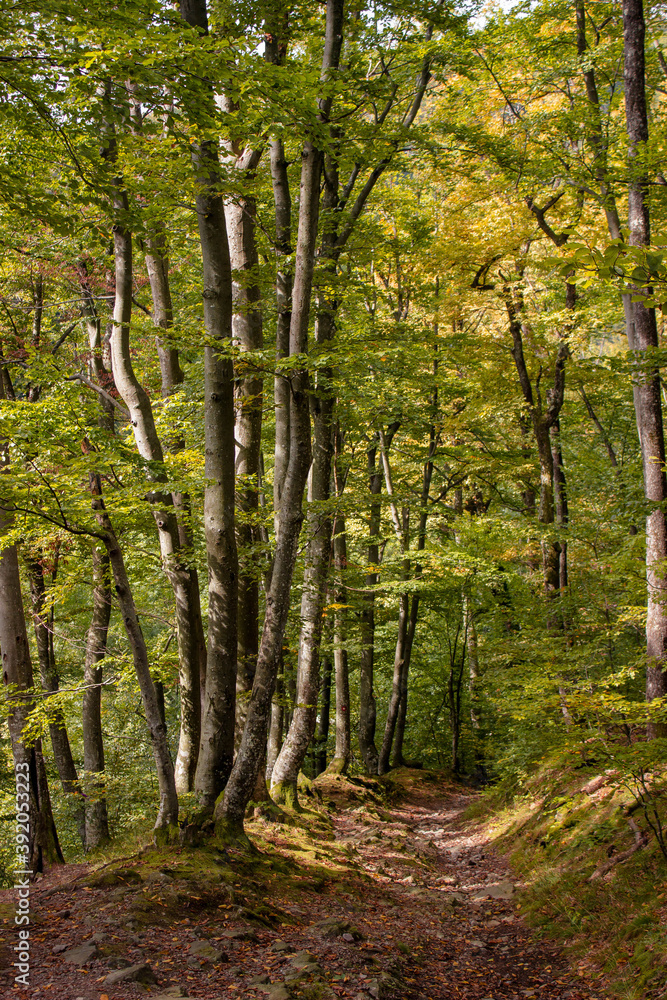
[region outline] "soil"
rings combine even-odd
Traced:
[[[493,852],[479,821],[463,821],[462,814],[475,794],[450,783],[441,774],[402,770],[383,783],[369,779],[320,778],[305,796],[312,807],[290,826],[254,819],[247,827],[258,854],[234,847],[144,852],[103,865],[66,865],[50,871],[31,889],[30,986],[15,986],[12,949],[17,939],[12,891],[0,892],[3,938],[0,960],[0,997],[47,997],[59,1000],[127,1000],[145,997],[189,996],[209,1000],[225,998],[395,1000],[605,1000],[610,994],[549,942],[539,938],[523,923],[519,898],[526,891],[515,880],[506,860]],[[148,965],[155,982],[104,982],[126,965]],[[95,946],[74,955],[80,966],[67,959],[67,952],[86,944]]]

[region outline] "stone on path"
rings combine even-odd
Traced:
[[[200,958],[210,961],[216,964],[228,959],[225,953],[220,951],[215,948],[207,941],[196,941],[190,945],[189,951],[191,955]]]
[[[303,968],[313,964],[317,964],[318,960],[316,956],[306,950],[295,954],[290,960],[291,964],[296,968]]]
[[[63,956],[64,960],[81,967],[96,958],[99,953],[96,943],[87,943],[64,952]]]
[[[334,939],[342,936],[351,931],[351,923],[344,921],[340,921],[332,917],[319,922],[313,926],[319,930],[322,937],[326,939]]]
[[[269,950],[273,952],[278,953],[290,952],[294,950],[292,946],[280,939],[273,941],[269,949]]]
[[[269,986],[260,987],[267,995],[267,1000],[291,1000],[293,995],[285,985],[281,983],[277,983]]]
[[[488,885],[484,888],[473,893],[473,899],[479,899],[489,898],[498,899],[510,899],[514,892],[514,887],[512,883],[505,881],[506,882],[495,883]]]
[[[253,931],[247,930],[228,930],[222,933],[224,937],[230,940],[243,941],[248,941],[256,943],[260,940]]]
[[[137,982],[152,985],[158,982],[150,966],[145,963],[139,964],[115,971],[106,977],[104,981],[104,986],[109,987],[121,982]]]

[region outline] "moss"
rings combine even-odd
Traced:
[[[277,805],[293,812],[299,811],[301,807],[299,802],[296,782],[290,781],[277,782],[271,786],[271,794],[274,801]]]
[[[134,868],[117,868],[102,871],[91,876],[84,884],[91,888],[107,888],[119,886],[128,886],[141,883],[142,879],[140,872]]]
[[[326,769],[326,773],[333,776],[346,774],[350,763],[344,758],[336,758],[335,756]]]
[[[652,836],[648,846],[612,868],[603,879],[588,881],[594,870],[632,845],[634,836],[627,823],[628,793],[623,789],[606,788],[597,795],[586,795],[582,789],[594,774],[578,767],[555,767],[548,761],[527,783],[521,795],[509,796],[506,790],[488,792],[467,811],[468,817],[482,818],[497,846],[511,853],[512,862],[527,887],[518,897],[527,919],[540,934],[564,941],[569,951],[600,971],[605,970],[624,1000],[646,1000],[657,996],[667,960],[667,945],[660,931],[660,914],[664,924],[664,900],[656,899],[656,887],[665,881],[664,861]]]

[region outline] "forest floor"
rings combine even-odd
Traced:
[[[30,987],[13,985],[14,901],[11,891],[0,893],[3,941],[0,956],[0,997],[50,997],[56,1000],[135,1000],[139,997],[247,998],[324,1000],[328,998],[418,1000],[605,1000],[609,995],[598,982],[592,986],[581,963],[574,967],[554,945],[538,937],[523,923],[519,898],[522,891],[503,857],[493,852],[481,821],[463,819],[475,795],[440,774],[400,769],[387,782],[326,776],[317,780],[306,801],[315,804],[299,819],[305,826],[279,825],[256,818],[247,826],[258,854],[234,848],[145,850],[101,865],[69,865],[50,871],[35,884],[31,892]]]

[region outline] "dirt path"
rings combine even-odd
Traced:
[[[250,829],[262,852],[257,856],[234,850],[150,852],[92,871],[86,866],[72,866],[49,874],[33,888],[30,987],[18,989],[13,983],[11,947],[15,944],[11,894],[0,895],[4,947],[0,955],[0,997],[50,997],[59,1000],[134,1000],[143,996],[164,997],[189,996],[207,1000],[242,998],[344,1000],[506,1000],[607,1000],[604,992],[590,992],[555,949],[533,938],[518,915],[512,879],[505,863],[487,848],[478,824],[463,824],[460,816],[471,798],[429,776],[405,782],[399,803],[389,807],[369,786],[336,778],[320,784],[325,803],[338,802],[330,823],[313,817],[309,831],[255,821]]]
[[[491,852],[478,823],[462,823],[461,815],[470,803],[470,796],[450,794],[444,803],[437,794],[424,793],[423,787],[391,812],[393,823],[385,823],[376,831],[356,832],[363,842],[358,847],[363,867],[383,886],[377,900],[377,917],[387,920],[387,936],[407,942],[411,951],[404,978],[411,991],[403,995],[431,1000],[458,997],[468,1000],[530,1000],[605,1000],[607,993],[590,991],[554,945],[536,939],[521,919],[515,898],[516,884],[506,862]],[[336,825],[349,836],[351,829],[349,816],[342,816]],[[415,857],[421,862],[417,870],[412,863]],[[370,839],[381,832],[381,840]]]

